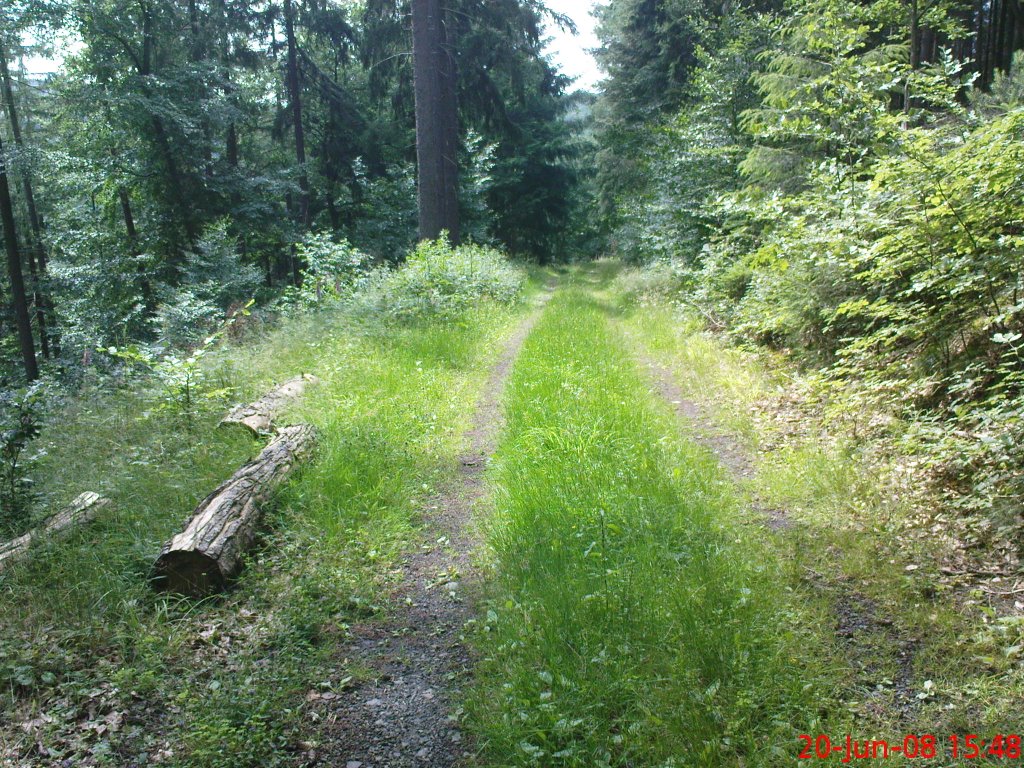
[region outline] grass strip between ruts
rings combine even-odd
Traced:
[[[621,336],[607,320],[616,310],[598,291],[611,275],[594,267],[577,275],[577,285],[557,295],[524,347],[506,393],[507,426],[492,468],[493,506],[485,522],[495,573],[478,643],[483,658],[469,712],[486,764],[562,766],[780,765],[796,757],[798,732],[819,733],[822,719],[843,718],[830,712],[823,692],[827,671],[815,628],[821,623],[787,595],[784,563],[745,538],[734,521],[737,499],[712,455],[681,439],[667,409],[653,398]]]

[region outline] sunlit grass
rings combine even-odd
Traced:
[[[754,353],[732,348],[724,338],[707,332],[693,312],[663,300],[623,302],[622,326],[656,361],[669,366],[682,394],[700,405],[706,418],[699,428],[728,435],[750,453],[756,471],[750,480],[735,482],[748,499],[751,523],[763,520],[763,509],[781,510],[790,524],[777,532],[762,528],[764,540],[793,565],[793,588],[827,617],[822,630],[831,631],[845,605],[861,603],[880,624],[851,638],[850,662],[858,676],[842,694],[861,729],[874,729],[898,738],[905,732],[1001,732],[1013,727],[1024,686],[1021,666],[1001,657],[1015,633],[967,619],[962,601],[939,576],[936,547],[911,529],[928,515],[886,484],[886,468],[867,458],[864,447],[835,424],[829,429],[812,413],[783,413],[785,419],[799,418],[799,429],[772,420],[777,408],[788,408],[786,387],[811,392],[815,384],[784,360],[769,353]],[[888,708],[883,703],[891,700],[894,677],[908,674],[910,709]],[[896,656],[912,647],[903,669]],[[981,594],[966,597],[974,602],[985,598]]]
[[[479,639],[483,660],[471,715],[488,765],[592,766],[607,765],[779,765],[793,757],[797,733],[815,727],[829,700],[819,688],[824,669],[813,653],[815,617],[785,595],[783,565],[746,540],[735,520],[738,501],[720,467],[704,450],[679,439],[668,408],[652,399],[623,338],[610,326],[608,306],[593,297],[615,270],[607,264],[583,273],[581,287],[559,294],[528,341],[511,380],[506,402],[508,425],[491,473],[494,499],[486,524],[494,561],[495,579]]]

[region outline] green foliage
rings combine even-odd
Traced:
[[[350,296],[361,279],[365,277],[371,268],[370,257],[351,246],[346,239],[336,243],[330,235],[324,233],[308,234],[303,241],[296,245],[296,256],[303,265],[301,287],[297,289],[292,288],[287,291],[282,299],[282,303],[307,309],[328,306],[341,298]]]
[[[905,442],[956,503],[986,513],[1008,541],[1023,521],[1010,500],[1020,491],[1020,454],[1021,332],[1020,222],[1024,214],[1018,72],[996,76],[990,93],[968,92],[969,110],[958,97],[974,81],[968,66],[942,47],[913,66],[905,5],[880,0],[861,6],[828,0],[794,0],[779,16],[759,16],[741,8],[725,18],[717,46],[700,49],[688,74],[693,98],[671,125],[649,123],[645,149],[626,156],[645,170],[643,189],[620,204],[626,216],[615,232],[620,253],[653,266],[648,274],[625,277],[624,291],[652,295],[671,289],[674,273],[678,297],[700,307],[712,326],[727,327],[737,340],[791,349],[803,364],[823,368],[822,386],[837,415],[877,409],[900,418]],[[921,23],[952,41],[962,34],[948,5],[936,2],[921,9]]]
[[[906,66],[900,64],[902,51],[895,46],[871,47],[867,45],[871,31],[854,6],[829,0],[802,3],[777,39],[778,48],[765,52],[765,68],[753,77],[764,99],[761,106],[746,111],[742,117],[744,128],[758,143],[741,166],[743,173],[757,181],[782,188],[804,182],[810,169],[824,162],[832,164],[841,181],[846,174],[854,173],[892,141],[898,118],[890,117],[888,91],[899,88]]]
[[[632,268],[624,270],[616,276],[614,287],[617,293],[630,301],[644,301],[650,299],[672,300],[677,298],[687,285],[691,274],[680,262],[662,261],[655,261],[641,268]]]
[[[620,0],[601,7],[599,34],[603,45],[596,53],[598,60],[610,76],[604,84],[597,111],[598,135],[600,145],[598,185],[603,212],[617,216],[617,206],[645,187],[642,159],[651,137],[650,124],[681,107],[701,36],[697,31],[708,8],[699,2],[689,7],[683,4],[648,0]]]
[[[287,764],[277,750],[284,746],[280,735],[273,732],[273,715],[269,712],[252,711],[244,708],[246,703],[241,701],[241,708],[229,714],[217,714],[209,721],[198,723],[188,745],[189,762],[180,765],[200,764],[212,768],[261,768]]]
[[[1019,51],[1014,54],[1012,66],[1009,72],[996,72],[993,82],[987,92],[979,89],[972,90],[969,94],[971,106],[987,117],[1002,114],[1024,106],[1024,52]]]
[[[209,225],[199,238],[194,249],[188,253],[181,271],[181,283],[198,296],[223,310],[236,303],[245,301],[252,297],[262,277],[259,271],[254,265],[246,263],[239,254],[239,239],[232,231],[230,219],[222,218]]]
[[[165,299],[157,306],[153,320],[158,332],[158,344],[163,346],[188,347],[195,345],[215,329],[230,307],[240,305],[253,296],[261,280],[259,272],[254,266],[243,263],[239,256],[236,238],[231,234],[229,221],[223,219],[209,226],[200,238],[194,251],[188,253],[182,269],[181,287],[169,290]]]
[[[304,257],[294,249],[309,233],[327,233],[384,263],[397,264],[417,240],[413,97],[405,8],[396,2],[301,4],[294,17],[299,101],[293,106],[279,56],[281,4],[56,0],[20,0],[4,12],[2,49],[13,76],[14,101],[22,120],[24,147],[5,140],[13,182],[30,178],[48,267],[38,266],[40,296],[45,295],[58,372],[77,382],[81,359],[96,347],[154,342],[189,348],[208,334],[225,311],[250,297],[271,305],[289,286],[299,290]],[[578,173],[582,151],[574,136],[578,128],[564,117],[574,102],[563,94],[568,83],[543,55],[545,8],[525,0],[489,4],[459,0],[447,11],[459,75],[461,192],[469,236],[542,261],[568,257],[581,242],[574,236],[588,200]],[[287,301],[316,304],[334,291],[323,265],[311,265],[313,286]],[[60,63],[44,84],[33,82],[22,62],[51,59]],[[13,183],[18,232],[32,233],[27,196]],[[50,57],[52,42],[66,38],[77,42],[63,57]],[[0,346],[4,362],[14,369],[15,349]],[[305,159],[298,160],[298,128],[304,133]]]
[[[765,510],[781,510],[787,525],[770,534],[773,556],[791,560],[800,577],[791,587],[819,606],[822,630],[831,633],[837,605],[847,612],[865,597],[883,626],[873,626],[870,617],[840,649],[847,680],[837,686],[854,694],[845,702],[861,727],[876,733],[947,732],[969,721],[976,729],[997,732],[1017,719],[1017,700],[1024,672],[1020,659],[1019,617],[998,618],[988,604],[973,612],[949,595],[949,579],[937,570],[950,539],[934,536],[939,525],[944,535],[968,522],[913,485],[922,478],[919,457],[893,456],[892,441],[858,441],[854,436],[885,416],[872,409],[855,405],[840,415],[819,410],[820,372],[799,370],[778,354],[762,349],[738,350],[723,334],[708,332],[705,321],[692,309],[656,302],[628,306],[622,321],[635,343],[641,343],[650,357],[671,372],[680,394],[701,414],[692,431],[697,440],[752,456],[758,470],[743,483],[751,493],[750,522],[763,525]],[[993,525],[970,524],[969,535],[977,552],[992,544]],[[906,665],[906,638],[916,637],[912,672]],[[898,675],[909,682],[906,689],[880,682]],[[906,707],[905,698],[914,690],[919,706]],[[923,517],[938,524],[929,531],[919,522]]]
[[[740,335],[801,350],[802,358],[829,363],[828,375],[838,384],[835,396],[897,413],[918,424],[910,441],[942,479],[967,494],[963,503],[1000,515],[1019,490],[1017,442],[1022,418],[1017,404],[1022,382],[1020,276],[1016,261],[1021,247],[1017,224],[1024,215],[1021,169],[1024,114],[1019,109],[967,133],[961,128],[920,130],[905,135],[900,151],[875,164],[871,177],[839,188],[819,178],[808,192],[768,210],[776,223],[765,227],[742,263],[747,264],[747,282],[736,295],[725,290],[735,263],[724,255],[738,240],[728,236],[710,249],[720,257],[706,262],[702,280],[708,299],[717,285],[721,297],[714,305]]]
[[[130,371],[142,368],[158,381],[157,398],[158,410],[169,412],[174,419],[183,420],[191,427],[200,405],[203,401],[223,402],[232,390],[220,385],[211,378],[204,358],[215,349],[236,322],[249,314],[249,310],[254,302],[250,301],[224,322],[216,332],[208,336],[187,354],[165,351],[160,347],[148,347],[135,345],[119,348],[113,346],[98,350],[124,362]]]
[[[652,127],[643,159],[645,190],[619,203],[624,217],[615,234],[616,251],[630,262],[673,261],[690,266],[698,260],[704,243],[721,225],[721,211],[708,203],[711,198],[740,185],[739,163],[748,150],[748,138],[740,128],[740,115],[758,100],[749,80],[756,66],[754,53],[768,42],[765,19],[737,10],[721,20],[716,38],[708,43],[709,49],[697,48],[689,91],[694,106],[679,113],[674,120]]]
[[[955,504],[988,516],[1003,541],[1017,540],[1022,522],[1013,500],[1020,494],[1021,384],[1022,357],[1018,226],[1024,212],[1021,184],[1021,112],[1017,110],[971,131],[958,125],[907,132],[896,152],[874,164],[871,176],[836,186],[834,177],[811,178],[811,187],[797,198],[771,198],[752,192],[729,199],[733,227],[710,245],[695,281],[702,304],[739,337],[791,348],[804,363],[826,366],[824,383],[837,415],[875,409],[902,417],[904,449],[913,453]]]
[[[30,473],[32,466],[39,459],[38,455],[25,455],[26,450],[40,432],[42,420],[43,390],[39,384],[20,391],[6,391],[0,394],[0,536],[5,538],[22,533],[31,515],[33,496],[33,480]]]
[[[375,274],[354,301],[365,310],[400,321],[409,321],[433,317],[460,318],[483,298],[501,304],[511,305],[518,302],[525,284],[525,275],[521,270],[511,265],[503,254],[493,248],[471,244],[452,247],[444,235],[437,240],[421,242],[398,269]]]
[[[354,163],[356,183],[352,205],[354,222],[348,229],[348,236],[355,247],[386,263],[394,263],[415,244],[417,224],[416,185],[415,167],[407,162],[396,165],[385,176],[375,176],[368,173],[362,160]]]
[[[303,743],[321,738],[314,722],[333,708],[347,685],[363,681],[367,671],[345,654],[349,625],[367,621],[367,606],[386,605],[402,557],[420,545],[419,510],[455,469],[468,404],[477,399],[499,344],[526,309],[485,303],[452,322],[440,318],[399,326],[353,315],[341,302],[322,311],[286,318],[266,336],[245,344],[212,344],[200,357],[203,387],[217,383],[248,399],[300,371],[314,371],[323,382],[304,399],[302,418],[315,424],[319,437],[318,457],[264,513],[266,545],[256,550],[235,587],[221,599],[197,602],[154,593],[147,580],[153,557],[200,499],[253,454],[251,437],[216,428],[225,403],[198,397],[192,402],[194,429],[184,434],[178,408],[148,419],[139,416],[154,407],[152,373],[116,389],[87,382],[82,397],[66,398],[39,435],[39,492],[56,506],[82,489],[94,489],[113,499],[112,509],[86,531],[37,549],[30,560],[3,571],[0,611],[0,740],[13,758],[35,761],[43,748],[50,758],[113,768],[131,762],[226,768],[294,765]]]

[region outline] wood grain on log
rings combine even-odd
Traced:
[[[12,563],[26,555],[36,540],[45,538],[54,539],[76,527],[94,519],[99,511],[109,504],[109,500],[92,492],[85,492],[76,497],[69,505],[52,516],[42,525],[13,540],[0,544],[0,571]]]
[[[310,374],[305,374],[289,380],[280,385],[253,403],[237,406],[221,421],[220,426],[240,426],[248,430],[256,437],[274,432],[274,421],[287,406],[303,395],[307,386],[318,384],[320,379]]]
[[[315,429],[308,424],[283,428],[277,436],[256,458],[245,465],[199,504],[183,531],[165,545],[155,564],[152,577],[155,587],[197,597],[224,590],[229,580],[241,569],[244,555],[254,544],[262,508],[296,466],[311,456],[315,443]]]

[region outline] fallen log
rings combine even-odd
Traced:
[[[26,555],[36,540],[45,538],[54,539],[78,526],[92,521],[100,510],[109,504],[109,500],[92,492],[85,492],[76,497],[70,504],[46,520],[41,526],[5,543],[0,543],[0,571]]]
[[[256,458],[245,465],[200,503],[182,532],[178,534],[164,546],[153,568],[152,581],[158,589],[199,597],[225,589],[230,579],[241,569],[244,555],[254,545],[261,509],[297,465],[311,456],[315,443],[315,429],[308,424],[282,428],[277,436]]]
[[[304,394],[307,386],[318,384],[320,379],[310,374],[305,374],[289,380],[280,385],[253,403],[236,406],[221,422],[220,427],[239,426],[248,430],[256,437],[273,432],[275,420],[286,407]]]

